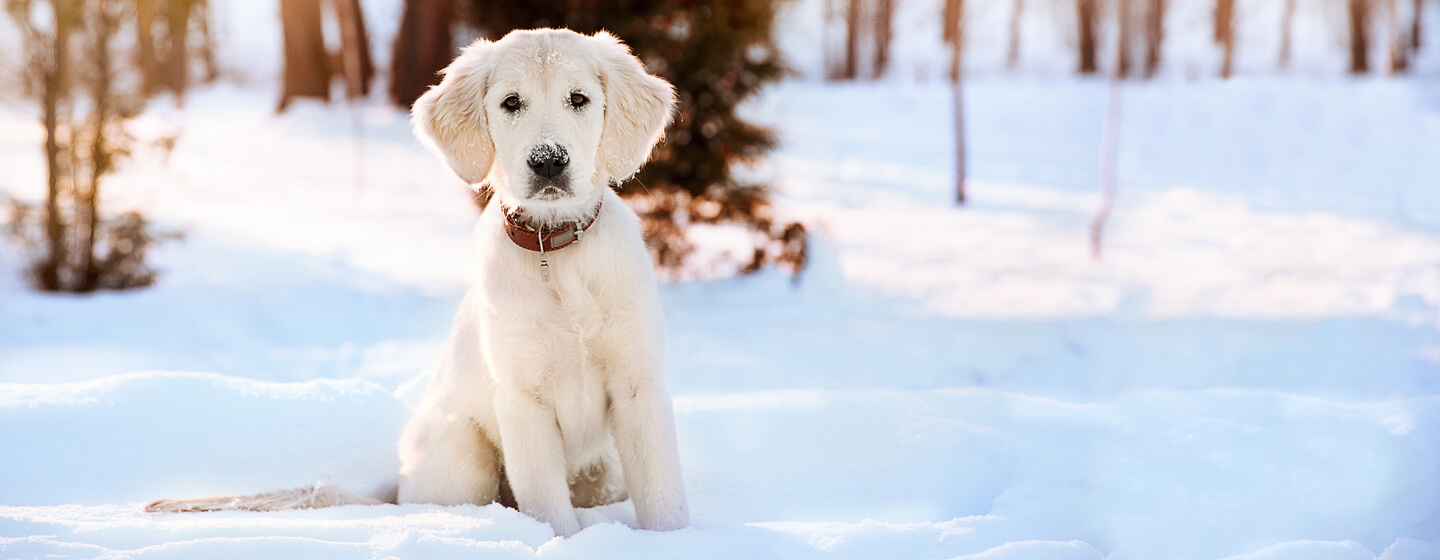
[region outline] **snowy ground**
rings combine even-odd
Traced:
[[[780,274],[665,286],[670,368],[694,528],[667,535],[633,530],[627,504],[586,512],[587,530],[566,541],[510,509],[487,507],[380,506],[263,514],[144,515],[139,507],[151,498],[278,489],[328,478],[357,491],[378,487],[397,466],[392,444],[415,396],[411,381],[433,365],[471,263],[467,238],[475,213],[464,186],[412,140],[401,114],[381,107],[327,108],[304,105],[275,118],[269,94],[224,88],[201,91],[181,113],[154,110],[138,127],[143,134],[181,133],[168,163],[144,154],[110,182],[111,207],[135,206],[188,237],[156,252],[164,277],[154,290],[79,298],[33,294],[15,276],[24,260],[7,244],[0,254],[0,557],[625,558],[1081,558],[1428,559],[1440,557],[1440,154],[1440,95],[1407,81],[1161,83],[1126,86],[1118,201],[1100,262],[1088,256],[1104,83],[986,79],[970,86],[971,207],[952,208],[948,91],[940,86],[781,84],[750,109],[781,129],[782,147],[757,173],[775,179],[782,212],[817,231],[815,261],[797,288]],[[38,127],[21,107],[0,107],[0,191],[34,200],[42,183]],[[880,231],[912,232],[897,243]]]

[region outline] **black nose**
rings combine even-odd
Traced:
[[[563,147],[551,145],[542,145],[532,150],[527,163],[535,174],[547,178],[552,178],[561,173],[568,163],[568,154]]]

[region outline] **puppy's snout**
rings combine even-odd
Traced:
[[[547,178],[551,178],[560,174],[569,162],[568,154],[565,148],[556,145],[542,144],[531,151],[527,163],[535,174]]]

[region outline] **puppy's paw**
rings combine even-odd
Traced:
[[[582,528],[576,516],[572,513],[567,519],[563,519],[551,520],[549,523],[557,537],[568,538],[573,536],[579,532]]]
[[[657,531],[670,531],[682,529],[688,527],[689,523],[688,509],[683,506],[668,508],[659,508],[643,513],[637,510],[637,521],[641,529]]]

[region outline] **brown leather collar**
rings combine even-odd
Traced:
[[[601,204],[597,204],[593,215],[585,222],[567,222],[563,225],[553,229],[541,227],[537,229],[523,222],[519,214],[503,207],[501,209],[505,217],[505,230],[511,241],[521,248],[537,252],[546,252],[558,250],[580,241],[584,231],[593,225],[598,218]]]

